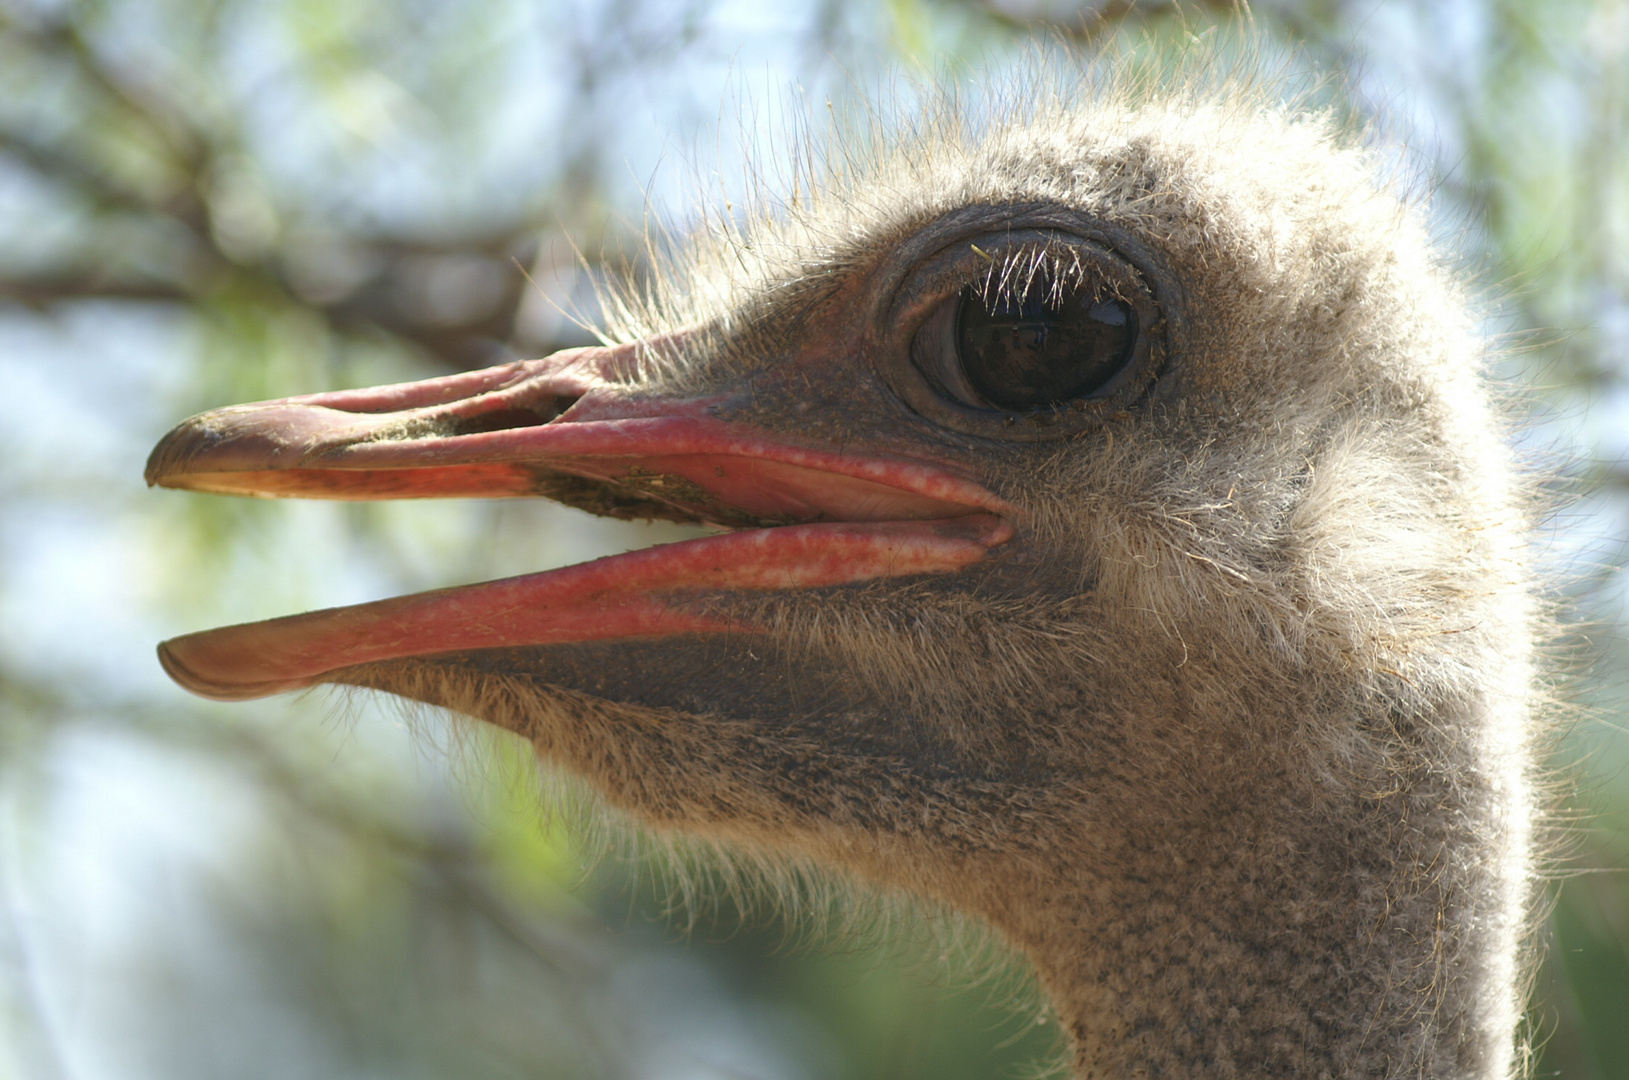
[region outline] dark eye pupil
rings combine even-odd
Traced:
[[[1111,295],[1086,288],[1056,294],[1049,281],[1039,276],[1018,296],[1004,294],[992,305],[975,287],[964,289],[957,318],[957,345],[962,369],[970,385],[992,406],[1018,410],[1051,406],[1090,395],[1108,383],[1129,362],[1138,332],[1132,307]]]

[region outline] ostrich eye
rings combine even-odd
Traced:
[[[1056,288],[1046,275],[1036,275],[1021,292],[1004,291],[991,299],[979,287],[965,286],[958,298],[935,313],[922,328],[912,352],[918,366],[941,390],[966,405],[1016,411],[1041,409],[1092,396],[1107,387],[1131,360],[1138,335],[1136,311],[1109,291],[1088,286]]]
[[[1017,410],[1044,407],[1091,395],[1110,381],[1129,361],[1137,332],[1130,305],[1087,288],[1056,295],[1045,280],[1038,279],[1020,296],[1001,295],[991,306],[971,288],[962,290],[957,318],[956,343],[963,373],[980,397],[995,407]]]

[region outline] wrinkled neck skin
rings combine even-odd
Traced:
[[[1066,1028],[1079,1077],[1417,1077],[1492,1080],[1510,1075],[1519,1005],[1512,961],[1526,897],[1521,762],[1487,733],[1521,728],[1520,704],[1429,685],[1418,656],[1407,683],[1354,666],[1341,682],[1204,629],[1081,632],[1073,648],[1019,677],[993,678],[1003,645],[1059,633],[1048,623],[944,586],[899,586],[917,627],[956,621],[987,664],[958,686],[957,669],[975,670],[966,657],[947,655],[939,672],[891,670],[887,627],[863,622],[879,606],[875,588],[838,588],[800,601],[775,634],[488,650],[347,670],[336,681],[372,686],[481,717],[517,732],[652,827],[690,830],[760,851],[798,853],[891,889],[926,895],[986,920],[1031,959]]]
[[[1253,715],[1235,717],[1236,738],[1203,746],[1170,734],[1212,727],[1219,716],[1191,690],[1214,674],[1190,657],[1188,679],[1166,684],[1168,728],[1125,726],[1093,748],[1077,776],[1054,776],[1053,823],[1013,822],[1013,831],[1046,835],[1051,848],[1009,850],[999,872],[954,859],[938,894],[946,903],[975,908],[1032,960],[1070,1036],[1077,1074],[1083,1077],[1417,1077],[1489,1080],[1511,1076],[1520,1000],[1510,959],[1522,927],[1525,874],[1503,762],[1474,760],[1462,740],[1466,728],[1496,722],[1475,699],[1449,704],[1407,726],[1378,714],[1338,718],[1342,726],[1386,732],[1388,754],[1367,763],[1335,760],[1311,729],[1336,718],[1316,714],[1321,703],[1284,688],[1255,687]],[[968,895],[969,880],[989,883],[974,901]]]
[[[1426,752],[1404,773],[1305,783],[1291,747],[1279,764],[1264,769],[1260,746],[1220,750],[1211,761],[1172,761],[1157,794],[1121,791],[1079,821],[1069,842],[1093,857],[1070,867],[1013,868],[1015,881],[1029,868],[1029,893],[995,891],[985,898],[986,915],[1032,958],[1071,1033],[1078,1075],[1090,1077],[1419,1077],[1488,1080],[1510,1076],[1520,1002],[1509,960],[1521,925],[1523,882],[1508,860],[1467,858],[1466,851],[1484,852],[1510,816],[1494,783],[1442,765],[1453,755]],[[1264,714],[1292,726],[1301,718],[1280,703]]]

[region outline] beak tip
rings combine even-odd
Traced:
[[[197,696],[215,701],[242,701],[266,697],[284,691],[305,688],[309,683],[253,682],[248,683],[216,680],[201,674],[183,658],[189,640],[197,640],[198,634],[163,641],[157,646],[157,655],[160,665],[168,676],[180,687]]]
[[[200,442],[201,431],[197,423],[198,417],[194,417],[182,422],[164,435],[150,452],[144,468],[144,479],[148,487],[171,487],[184,486],[176,483],[178,478],[185,476],[189,459],[196,455]]]
[[[170,639],[160,643],[157,647],[157,658],[163,670],[176,684],[192,693],[207,697],[214,697],[207,690],[207,684],[196,676],[177,655],[176,645],[182,639]]]

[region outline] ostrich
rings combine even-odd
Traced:
[[[815,862],[981,919],[1030,959],[1064,1026],[1079,1077],[1506,1077],[1520,1071],[1520,945],[1530,893],[1530,723],[1536,626],[1520,485],[1478,369],[1484,355],[1459,285],[1428,242],[1418,210],[1388,193],[1372,157],[1329,120],[1246,85],[1149,91],[1123,86],[1029,92],[975,120],[948,102],[905,134],[855,137],[775,213],[708,228],[649,290],[614,302],[605,344],[438,379],[223,408],[184,421],[153,450],[148,483],[200,492],[341,499],[539,495],[609,516],[711,523],[720,533],[559,570],[191,634],[160,646],[162,664],[189,691],[232,701],[328,683],[378,689],[473,716],[516,733],[646,825]]]

